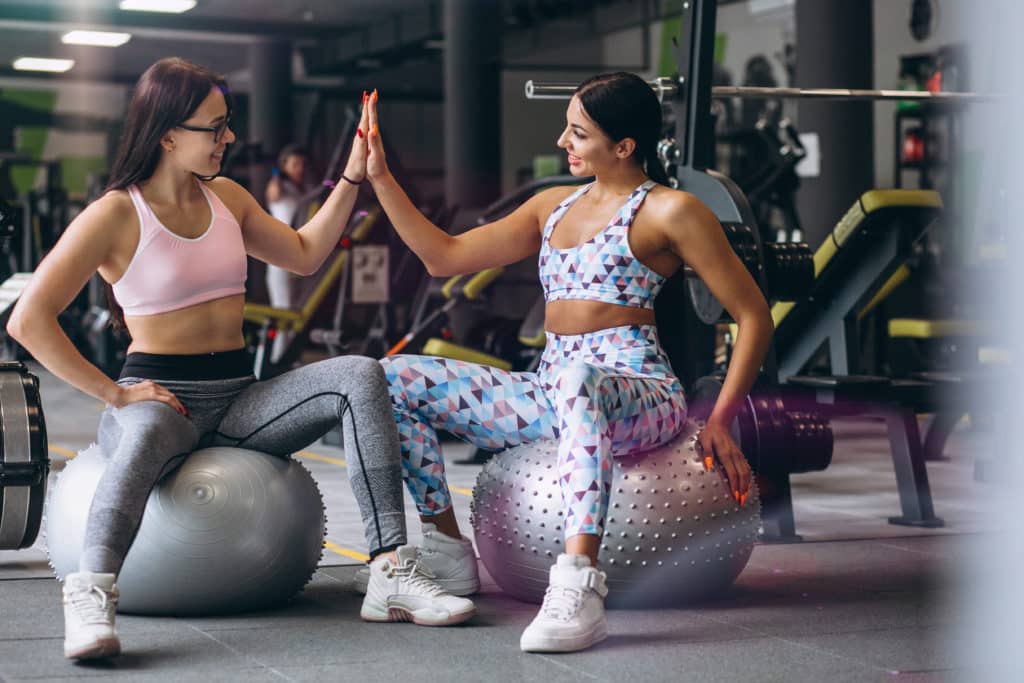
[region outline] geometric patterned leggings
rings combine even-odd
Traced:
[[[562,493],[566,538],[579,534],[602,535],[610,497],[613,457],[661,445],[682,431],[687,413],[681,385],[672,372],[653,325],[631,325],[576,335],[547,334],[547,343],[537,373],[511,372],[461,361],[428,356],[400,355],[381,358],[397,423],[406,484],[422,516],[432,516],[448,510],[452,505],[436,431],[441,428],[480,448],[497,450],[543,439],[558,439],[558,473]]]

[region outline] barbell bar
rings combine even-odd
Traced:
[[[797,88],[780,88],[741,86],[716,86],[712,88],[712,97],[805,99],[861,101],[916,101],[947,105],[994,102],[1004,99],[1001,95],[966,92],[937,92],[923,91],[817,88],[813,89]],[[578,84],[559,82],[538,82],[527,80],[525,86],[526,99],[543,100],[555,100],[570,99],[575,92]],[[676,95],[679,86],[671,79],[662,77],[648,82],[662,102]]]

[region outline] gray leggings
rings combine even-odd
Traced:
[[[377,360],[347,355],[326,360],[291,371],[264,382],[251,377],[196,381],[154,381],[174,393],[190,414],[187,418],[160,401],[137,402],[118,409],[107,406],[99,425],[99,444],[109,463],[98,485],[89,515],[79,570],[117,574],[141,522],[150,489],[179,461],[177,457],[206,446],[239,446],[283,457],[308,445],[341,423],[350,483],[361,513],[367,545],[372,555],[406,543],[399,442],[383,371]],[[128,385],[143,381],[136,377],[123,377],[118,383]]]

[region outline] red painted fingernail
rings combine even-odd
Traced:
[[[741,505],[745,505],[748,495],[747,493],[743,493],[741,497]]]
[[[706,456],[704,460],[704,463],[706,470],[711,470],[713,465],[713,462],[711,457],[710,456]]]
[[[357,128],[357,135],[359,138],[363,138],[364,136],[363,132],[362,132],[361,128]]]
[[[366,91],[364,90],[362,93],[362,100],[363,104],[365,104],[367,100],[368,96]]]
[[[377,137],[379,133],[379,129],[377,124],[374,124],[371,134],[372,137]]]

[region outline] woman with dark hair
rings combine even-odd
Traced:
[[[285,456],[308,445],[335,426],[342,425],[351,487],[359,505],[373,570],[361,617],[373,621],[404,619],[431,625],[453,624],[471,617],[475,608],[470,601],[448,595],[421,570],[416,549],[406,545],[399,448],[383,373],[375,360],[353,356],[329,359],[262,382],[253,378],[241,331],[247,254],[296,273],[312,274],[329,254],[348,219],[365,173],[367,107],[345,171],[320,211],[297,232],[267,214],[246,190],[226,178],[217,178],[226,145],[233,141],[225,82],[214,72],[172,57],[155,63],[141,76],[129,105],[124,135],[106,193],[80,214],[39,266],[11,316],[6,330],[56,376],[108,405],[99,424],[98,441],[108,461],[89,511],[79,569],[64,582],[65,656],[80,659],[110,656],[121,652],[113,619],[118,597],[115,579],[136,534],[151,487],[185,454],[205,445],[237,446]],[[115,384],[81,355],[58,325],[57,317],[96,271],[112,286],[116,318],[126,325],[132,339],[120,378]]]
[[[726,472],[737,505],[744,505],[751,481],[751,471],[727,428],[758,372],[774,329],[766,301],[727,241],[715,215],[693,195],[667,188],[667,177],[655,154],[661,130],[661,106],[651,88],[635,74],[616,73],[597,76],[580,85],[570,102],[558,146],[566,151],[572,175],[596,178],[584,187],[558,187],[538,194],[503,219],[452,237],[429,222],[413,205],[388,171],[377,125],[376,100],[369,107],[370,142],[366,173],[393,226],[435,277],[472,272],[515,262],[539,252],[540,279],[546,296],[546,348],[537,373],[508,372],[449,359],[418,356],[393,356],[383,360],[398,426],[407,485],[418,506],[427,534],[441,538],[448,547],[462,546],[462,554],[423,558],[439,581],[456,579],[470,586],[477,575],[470,541],[462,538],[455,520],[435,429],[442,428],[481,448],[500,449],[544,438],[558,439],[558,469],[563,495],[565,550],[551,569],[549,587],[540,612],[522,635],[520,646],[527,651],[575,651],[605,638],[605,575],[595,567],[609,500],[613,457],[666,443],[683,428],[687,412],[682,388],[658,342],[652,302],[665,281],[685,262],[691,265],[740,326],[735,351],[720,397],[699,438],[709,469],[714,455]]]

